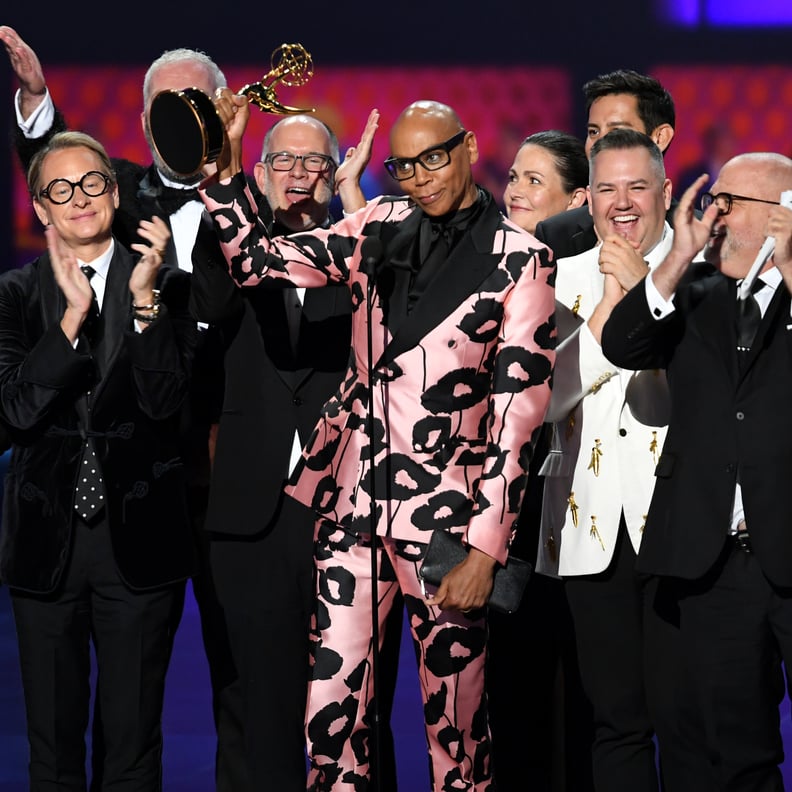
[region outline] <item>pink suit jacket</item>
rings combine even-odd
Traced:
[[[447,259],[409,316],[392,335],[384,321],[394,272],[418,231],[422,212],[406,198],[381,197],[327,229],[270,240],[256,217],[255,203],[240,175],[224,183],[206,182],[201,195],[214,220],[233,279],[241,286],[276,285],[280,279],[302,287],[324,286],[328,281],[347,282],[353,297],[352,341],[349,368],[337,394],[327,403],[286,491],[325,518],[360,533],[370,533],[372,483],[377,511],[377,532],[405,542],[427,543],[435,528],[463,535],[466,542],[504,563],[523,496],[535,438],[548,406],[555,345],[553,267],[550,250],[503,217],[492,200]],[[379,237],[384,253],[371,288],[361,260],[362,241],[371,236]],[[373,434],[374,477],[370,463]],[[371,316],[371,352],[367,318]]]

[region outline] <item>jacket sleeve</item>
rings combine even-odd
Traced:
[[[126,341],[131,360],[133,384],[136,389],[139,406],[149,417],[156,420],[170,417],[179,410],[188,394],[193,363],[198,342],[198,327],[188,311],[189,287],[190,276],[186,272],[178,270],[166,270],[160,286],[162,306],[160,317],[143,332],[127,331]]]
[[[515,532],[523,496],[527,485],[529,466],[549,402],[552,373],[555,357],[553,328],[554,292],[551,273],[556,269],[550,262],[550,250],[542,247],[532,253],[531,260],[505,301],[501,337],[493,362],[492,384],[487,413],[487,445],[486,456],[476,494],[477,503],[465,534],[465,542],[504,563]]]
[[[239,315],[243,309],[243,298],[238,287],[231,278],[210,218],[205,213],[202,218],[192,258],[193,266],[189,305],[190,312],[197,321],[216,324]]]
[[[615,306],[603,328],[602,335],[602,352],[614,365],[631,370],[666,368],[669,361],[674,339],[681,323],[677,310],[660,320],[652,316],[646,294],[645,280],[642,280]]]
[[[13,137],[15,149],[20,160],[24,173],[27,173],[28,168],[33,157],[56,133],[64,131],[68,128],[65,119],[60,110],[55,106],[52,126],[41,137],[35,138],[27,138],[19,127],[15,125]]]
[[[0,280],[0,414],[12,437],[46,427],[67,401],[73,400],[75,393],[85,390],[87,379],[92,371],[92,364],[89,356],[77,352],[69,342],[56,320],[41,331],[37,316],[40,305],[33,292],[34,270],[26,269],[7,272]]]

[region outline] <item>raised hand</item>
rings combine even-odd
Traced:
[[[335,176],[335,184],[336,190],[340,197],[345,212],[350,213],[365,205],[365,198],[360,187],[360,180],[370,160],[373,142],[380,115],[379,111],[375,108],[370,113],[360,140],[357,146],[348,147],[344,161],[340,165]]]
[[[674,214],[674,232],[673,249],[678,255],[686,257],[691,261],[705,245],[710,237],[719,213],[718,207],[714,203],[708,207],[700,219],[696,217],[694,209],[695,198],[698,192],[709,180],[708,174],[702,174],[684,193]]]
[[[133,303],[139,305],[153,304],[153,291],[156,285],[157,275],[164,260],[167,247],[171,234],[167,225],[160,217],[154,216],[151,221],[141,220],[137,234],[147,242],[133,244],[131,248],[141,255],[130,277],[129,288],[132,295]]]
[[[20,111],[24,120],[30,116],[43,100],[46,94],[46,84],[41,65],[35,52],[17,33],[14,29],[8,26],[0,26],[0,38],[3,42],[11,64],[19,83],[20,89]]]
[[[250,112],[249,101],[246,96],[235,94],[228,88],[217,89],[214,99],[214,104],[225,130],[223,150],[216,160],[217,176],[219,180],[225,180],[243,170],[242,149],[242,140],[248,121]]]
[[[54,226],[48,225],[45,229],[45,235],[54,277],[66,300],[66,309],[61,320],[61,328],[70,342],[74,343],[91,306],[93,298],[93,291],[85,274],[81,270],[76,255],[64,242]]]
[[[657,290],[664,299],[670,300],[683,276],[696,256],[704,247],[710,238],[719,214],[719,209],[713,201],[699,220],[694,213],[694,202],[699,189],[705,185],[709,179],[708,174],[702,174],[684,193],[674,214],[674,235],[672,247],[666,257],[653,272],[652,280]]]

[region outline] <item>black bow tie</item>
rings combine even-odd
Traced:
[[[200,200],[197,187],[181,188],[170,187],[166,185],[162,187],[158,200],[163,210],[169,215],[173,214],[186,204],[195,200]]]

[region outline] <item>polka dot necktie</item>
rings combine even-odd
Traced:
[[[93,439],[88,434],[86,438],[79,469],[74,506],[76,513],[89,525],[104,508],[104,484],[94,445]],[[94,268],[86,265],[81,268],[88,279],[90,281],[95,272]],[[86,394],[89,416],[91,409],[91,395],[90,391]],[[99,311],[94,297],[93,311]]]
[[[104,508],[104,489],[103,480],[95,451],[93,440],[89,437],[86,441],[83,455],[80,464],[75,500],[75,510],[84,521],[90,524],[93,520]]]

